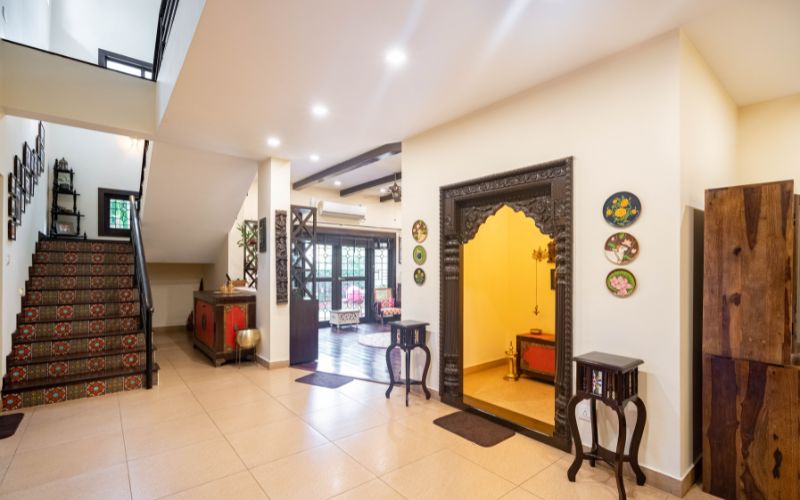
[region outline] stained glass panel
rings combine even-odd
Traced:
[[[316,244],[316,278],[332,278],[333,258],[333,246],[329,244]]]
[[[376,248],[374,251],[374,288],[387,288],[389,285],[389,253],[388,248]]]
[[[347,246],[343,245],[341,248],[342,261],[341,266],[341,275],[344,277],[366,277],[366,247]]]
[[[109,229],[115,229],[130,230],[130,221],[129,217],[130,213],[130,203],[128,200],[112,198],[108,200],[109,202]]]

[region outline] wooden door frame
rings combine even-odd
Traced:
[[[440,365],[440,393],[442,402],[460,408],[471,408],[463,402],[463,245],[475,237],[480,226],[504,205],[533,218],[538,229],[554,239],[556,244],[556,332],[555,421],[553,436],[543,434],[494,417],[498,421],[536,439],[567,451],[571,450],[571,440],[567,422],[567,404],[572,395],[572,276],[573,254],[572,156],[512,171],[440,187],[440,322],[439,329]]]

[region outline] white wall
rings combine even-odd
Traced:
[[[184,326],[189,315],[193,309],[193,292],[199,289],[199,285],[207,266],[195,264],[147,264],[148,271],[155,308],[153,319],[153,326],[157,328],[166,327]]]
[[[674,33],[404,141],[402,235],[410,240],[412,222],[418,218],[427,221],[430,233],[424,245],[428,252],[427,281],[421,288],[412,283],[413,266],[404,267],[403,317],[431,322],[432,371],[431,386],[438,387],[439,275],[439,186],[574,155],[574,354],[597,350],[642,358],[645,362],[640,373],[640,392],[647,405],[649,416],[640,454],[642,464],[676,478],[682,475],[680,445],[683,439],[680,427],[681,398],[679,301],[680,155],[679,36]],[[600,211],[607,196],[621,189],[635,192],[643,202],[643,216],[630,230],[641,244],[642,254],[629,268],[639,278],[639,290],[628,299],[616,299],[605,290],[605,276],[614,267],[604,258],[602,246],[613,229],[604,222]],[[411,245],[404,245],[404,258],[410,258]],[[613,436],[613,432],[605,428],[600,434]]]
[[[49,50],[50,46],[51,10],[50,0],[0,0],[0,37],[9,40],[45,50]]]
[[[52,0],[50,51],[97,64],[99,48],[151,63],[153,59],[160,3],[160,0]]]
[[[141,168],[144,142],[123,136],[55,124],[48,124],[47,145],[46,150],[51,160],[48,165],[51,169],[55,158],[65,158],[71,168],[75,170],[74,187],[80,194],[78,201],[78,209],[87,216],[81,221],[81,231],[86,233],[89,238],[98,238],[98,188],[107,188],[138,192],[141,174]],[[71,202],[67,197],[61,197],[62,203]]]
[[[228,261],[227,270],[228,275],[233,279],[244,279],[244,249],[238,246],[237,243],[241,238],[241,233],[236,228],[246,220],[258,220],[258,180],[256,176],[248,191],[242,206],[230,231],[227,238],[227,257]]]
[[[10,241],[7,234],[8,208],[8,174],[13,171],[13,160],[15,155],[22,157],[23,143],[27,141],[29,145],[34,145],[38,130],[38,122],[31,120],[10,116],[5,116],[0,119],[0,160],[2,179],[2,219],[2,223],[0,239],[3,259],[2,272],[2,335],[0,339],[0,372],[5,373],[5,356],[10,352],[11,336],[16,328],[16,316],[21,310],[21,293],[24,289],[39,232],[46,232],[47,226],[48,175],[43,173],[36,188],[34,197],[22,217],[22,225],[17,228],[17,241]],[[52,127],[45,125],[46,133],[45,159],[49,163],[52,157],[49,139]]]

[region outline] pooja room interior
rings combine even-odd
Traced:
[[[0,0],[0,146],[3,226],[0,301],[4,417],[18,415],[10,437],[0,440],[0,498],[334,498],[798,498],[800,466],[800,342],[797,331],[800,152],[800,2],[793,0],[438,1]],[[585,368],[597,352],[623,357]],[[448,427],[442,417],[478,418]]]

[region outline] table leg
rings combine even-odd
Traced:
[[[591,397],[589,401],[590,405],[590,412],[591,434],[591,447],[590,451],[594,455],[590,457],[589,462],[591,467],[596,467],[596,460],[594,457],[598,451],[598,440],[597,417],[596,399]]]
[[[419,347],[425,352],[426,358],[425,364],[422,377],[421,384],[427,400],[431,399],[431,394],[426,385],[426,381],[431,361],[431,355],[429,349],[424,344]]]
[[[636,477],[636,481],[638,485],[645,485],[646,477],[641,468],[638,461],[638,454],[642,436],[646,420],[646,409],[642,400],[635,396],[632,400],[637,409],[637,418],[633,434],[629,451],[629,461]]]
[[[574,482],[577,473],[581,467],[584,458],[584,454],[581,440],[576,418],[575,411],[577,404],[585,398],[584,396],[576,395],[569,400],[567,411],[568,423],[575,449],[575,458],[567,473],[569,481]]]
[[[405,352],[405,383],[406,387],[405,396],[405,405],[408,406],[410,390],[410,385],[411,380],[410,371],[410,365],[411,353],[412,349],[406,349]]]
[[[386,350],[386,360],[389,377],[390,381],[389,386],[385,393],[385,397],[388,399],[395,383],[395,378],[394,380],[391,361],[391,353],[396,346],[393,342]]]
[[[626,418],[624,412],[624,408],[620,406],[614,407],[618,417],[619,424],[617,444],[615,452],[616,458],[614,466],[615,470],[616,483],[618,488],[619,500],[626,500],[626,495],[623,478],[624,454],[624,449],[626,438],[626,432],[627,428],[626,423]]]

